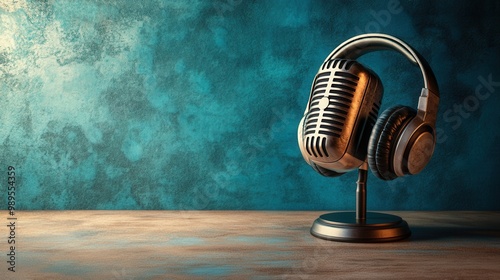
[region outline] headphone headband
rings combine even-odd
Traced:
[[[336,59],[341,58],[354,60],[363,55],[370,52],[382,50],[393,50],[402,54],[409,60],[420,68],[423,76],[424,84],[424,88],[429,90],[439,98],[439,89],[433,72],[426,60],[416,51],[408,45],[399,39],[385,34],[372,33],[356,36],[344,42],[331,52],[325,61],[332,59]]]

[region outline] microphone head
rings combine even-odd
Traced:
[[[374,72],[354,60],[334,59],[325,61],[314,78],[306,110],[298,128],[298,140],[301,153],[308,164],[321,167],[339,173],[344,173],[356,169],[365,161],[367,154],[367,148],[370,135],[377,118],[383,94],[383,87],[379,78]]]

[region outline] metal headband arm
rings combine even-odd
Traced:
[[[332,59],[342,58],[343,59],[352,59],[354,60],[363,55],[370,52],[382,50],[393,50],[402,54],[411,62],[419,67],[422,73],[424,82],[424,87],[439,97],[439,89],[433,72],[426,60],[416,51],[408,45],[397,38],[385,34],[371,33],[354,37],[344,42],[331,52],[325,61]]]

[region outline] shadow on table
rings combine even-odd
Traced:
[[[447,226],[439,227],[414,226],[410,226],[412,233],[410,240],[418,241],[421,240],[431,240],[454,239],[471,239],[475,240],[486,239],[500,239],[500,227],[497,225],[492,225],[490,228],[487,224],[483,227],[445,227]]]

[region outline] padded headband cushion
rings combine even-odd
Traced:
[[[416,110],[406,106],[395,106],[383,112],[377,121],[370,136],[368,147],[368,163],[371,169],[376,176],[384,180],[392,180],[398,177],[395,173],[392,161],[394,151],[401,133],[410,120],[415,117],[417,113]]]

